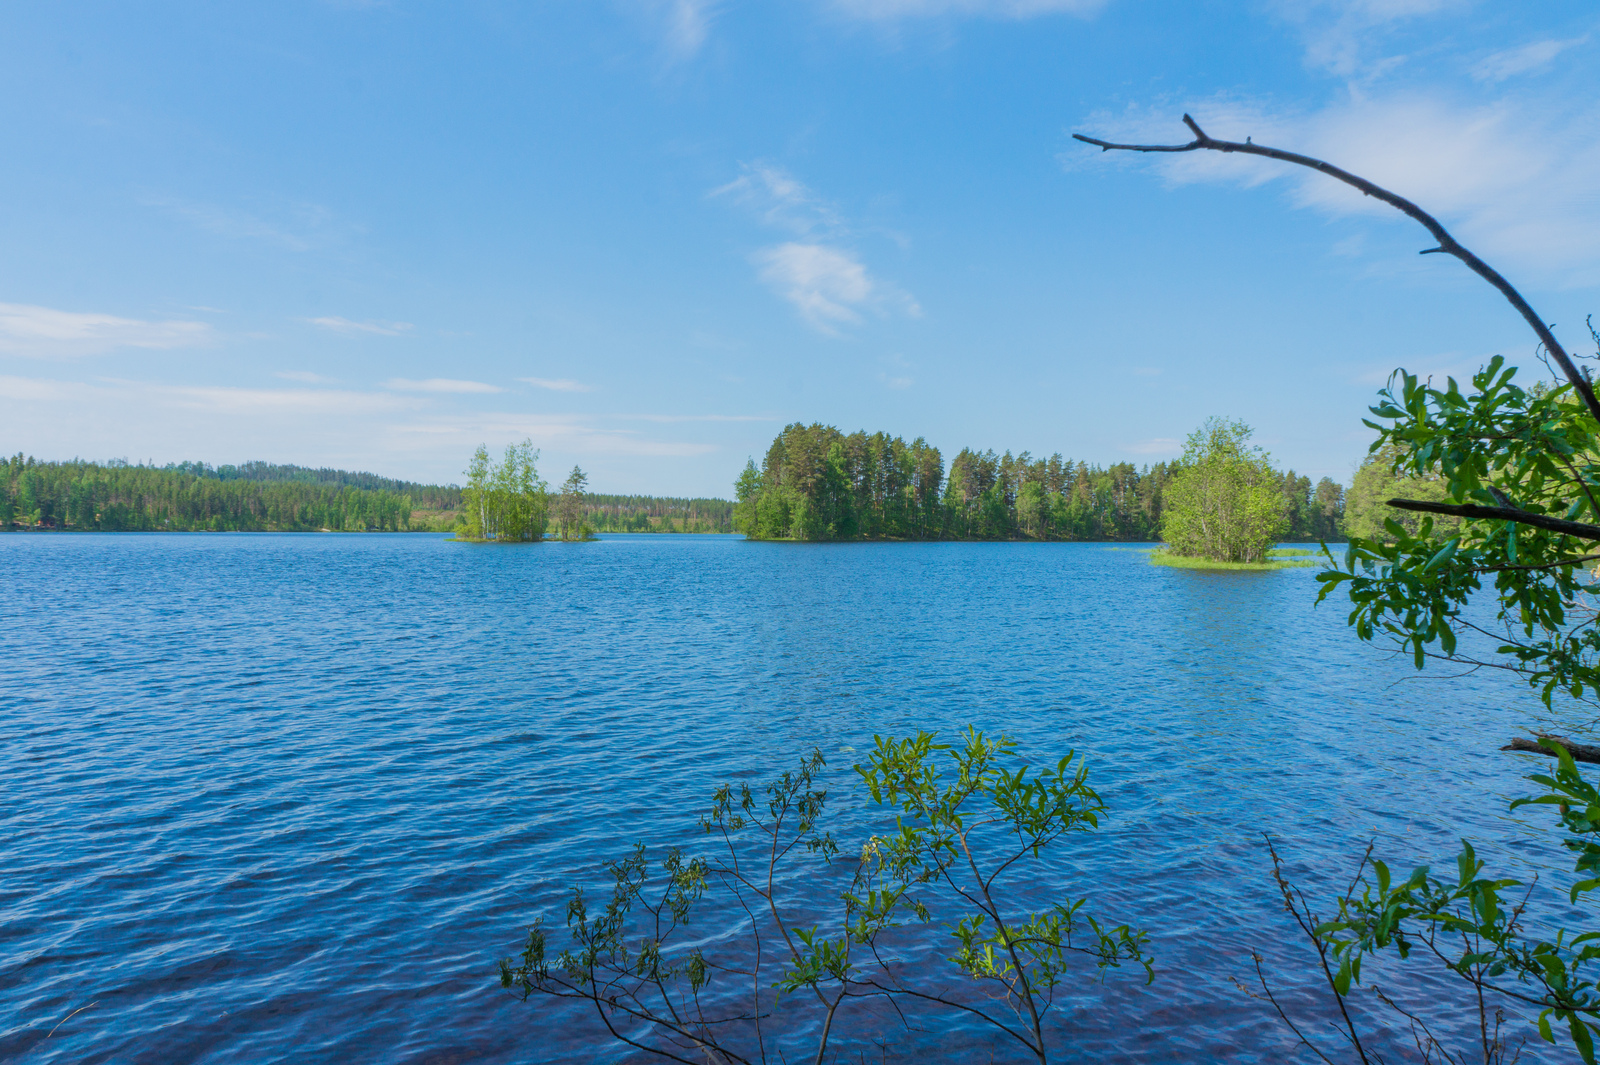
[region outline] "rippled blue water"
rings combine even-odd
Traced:
[[[1249,975],[1251,948],[1288,971],[1300,955],[1268,882],[1260,832],[1278,833],[1309,883],[1347,868],[1369,838],[1398,863],[1450,857],[1458,831],[1512,864],[1549,826],[1505,814],[1528,762],[1495,749],[1538,710],[1534,696],[1500,676],[1428,681],[1349,636],[1340,608],[1313,609],[1312,571],[1222,575],[1149,567],[1140,553],[1094,545],[980,544],[788,545],[694,536],[613,537],[601,543],[483,550],[422,535],[10,535],[0,543],[0,1059],[33,1062],[481,1062],[618,1060],[589,1022],[508,1000],[494,984],[493,960],[517,947],[527,921],[634,839],[686,829],[712,786],[739,771],[777,767],[815,744],[842,770],[877,732],[976,725],[1016,733],[1036,757],[1082,751],[1114,815],[1102,833],[1074,841],[1061,871],[1106,911],[1157,926],[1158,982],[1148,990],[1125,978],[1073,1000],[1057,1019],[1062,1061],[1285,1061],[1292,1045],[1265,1011],[1226,980]],[[942,1036],[854,1032],[893,1040],[889,1061],[926,1056]]]

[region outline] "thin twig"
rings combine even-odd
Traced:
[[[86,1010],[97,1004],[97,1000],[71,1012],[53,1027],[45,1038],[47,1040],[54,1035],[55,1031],[77,1014]]]

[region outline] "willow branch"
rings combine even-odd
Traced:
[[[1438,244],[1421,254],[1442,253],[1455,257],[1498,290],[1522,316],[1596,419],[1600,421],[1600,404],[1588,379],[1577,368],[1551,331],[1526,300],[1504,277],[1456,240],[1439,221],[1412,202],[1369,181],[1324,161],[1305,155],[1253,144],[1248,139],[1243,143],[1215,139],[1208,136],[1189,115],[1185,114],[1182,120],[1196,138],[1184,145],[1143,145],[1114,143],[1078,134],[1074,138],[1102,149],[1142,152],[1177,153],[1204,150],[1255,155],[1309,168],[1329,176],[1397,209],[1426,228]]]

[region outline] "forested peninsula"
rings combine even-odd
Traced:
[[[847,435],[831,425],[792,423],[771,444],[759,470],[752,459],[736,482],[735,527],[752,538],[827,541],[869,539],[1159,541],[1164,489],[1178,467],[1176,463],[1094,465],[1053,454],[1047,458],[962,448],[946,469],[940,450],[919,437],[908,444],[901,437],[860,431]],[[1314,485],[1307,476],[1273,470],[1276,489],[1285,497],[1289,541],[1342,540],[1344,488],[1326,476]]]
[[[259,462],[214,466],[200,461],[151,466],[125,462],[43,461],[20,454],[0,461],[0,530],[169,531],[346,531],[449,532],[457,527],[463,503],[462,487],[391,479],[370,473]],[[733,501],[720,499],[591,494],[584,498],[584,518],[593,529],[603,532],[733,532]]]

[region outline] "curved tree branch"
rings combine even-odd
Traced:
[[[1106,150],[1175,153],[1203,150],[1256,155],[1306,167],[1321,172],[1395,208],[1424,226],[1438,243],[1436,247],[1425,249],[1422,254],[1441,253],[1452,255],[1497,289],[1524,318],[1595,418],[1600,421],[1600,403],[1588,378],[1579,371],[1551,331],[1526,300],[1504,277],[1455,240],[1438,220],[1410,201],[1367,180],[1316,158],[1250,143],[1219,140],[1209,137],[1189,115],[1185,113],[1183,120],[1196,138],[1184,145],[1142,145],[1114,143],[1078,134],[1074,138]]]
[[[1508,506],[1487,506],[1476,504],[1453,504],[1401,499],[1386,500],[1386,505],[1401,510],[1448,515],[1481,520],[1503,520],[1545,529],[1591,541],[1600,541],[1600,525],[1576,522],[1531,512]]]

